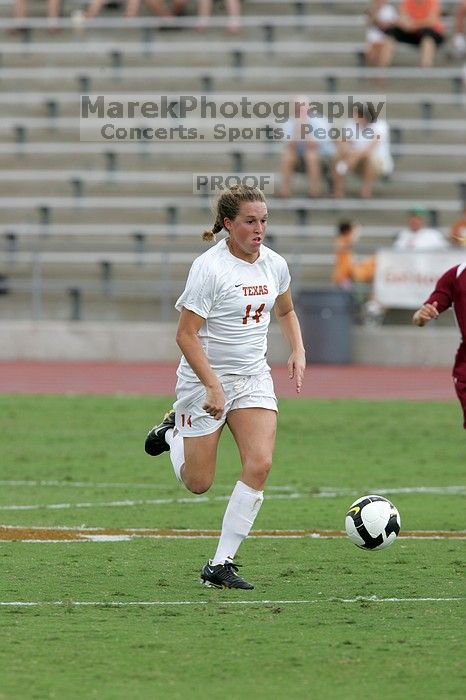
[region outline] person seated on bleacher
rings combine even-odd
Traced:
[[[454,26],[452,40],[453,49],[456,56],[460,58],[466,54],[466,39],[465,35],[466,29],[466,0],[459,0],[455,13],[454,22]]]
[[[49,21],[49,31],[55,31],[58,29],[57,20],[60,14],[61,0],[47,0],[47,14]],[[15,0],[14,7],[14,17],[19,21],[18,26],[19,30],[21,27],[21,20],[27,17],[27,0]]]
[[[281,158],[281,178],[280,197],[289,197],[292,177],[295,169],[304,169],[308,179],[308,193],[310,197],[319,197],[322,193],[322,170],[325,165],[329,168],[335,152],[334,145],[329,136],[329,125],[327,120],[322,114],[318,114],[309,99],[305,97],[298,97],[294,99],[293,115],[284,126],[284,148]],[[316,132],[320,138],[313,136]]]
[[[241,6],[239,0],[224,0],[224,2],[228,16],[227,31],[234,33],[238,32],[240,29]],[[198,17],[197,30],[202,31],[208,28],[210,15],[212,10],[212,0],[198,0]]]
[[[452,225],[449,236],[449,239],[452,245],[459,247],[466,247],[466,201],[463,207],[463,212],[461,217]]]
[[[336,158],[333,171],[334,190],[333,194],[335,198],[345,197],[345,177],[349,171],[355,171],[362,177],[360,196],[365,199],[372,197],[374,183],[378,176],[388,176],[393,170],[393,161],[390,151],[390,133],[388,124],[385,120],[380,118],[375,120],[369,107],[365,104],[362,110],[357,107],[354,111],[354,117],[346,124],[344,133],[349,134],[345,139],[338,142]]]
[[[402,0],[400,8],[400,15],[397,23],[386,30],[386,35],[392,38],[387,42],[382,61],[382,65],[387,66],[391,64],[394,48],[394,40],[420,47],[420,67],[428,68],[433,65],[437,47],[444,43],[444,27],[441,17],[441,8],[439,0]]]
[[[365,54],[366,65],[372,67],[379,67],[383,65],[383,57],[386,50],[385,45],[390,39],[386,36],[385,31],[395,23],[397,19],[397,12],[395,8],[384,0],[372,0],[367,11],[366,47]]]
[[[147,7],[155,14],[162,17],[175,17],[183,13],[188,0],[173,0],[170,8],[164,0],[144,0]],[[91,0],[91,1],[84,15],[84,19],[91,19],[98,16],[109,0]],[[125,17],[136,17],[139,13],[141,0],[126,0]]]
[[[371,284],[374,280],[376,260],[374,254],[358,260],[354,258],[353,249],[360,235],[360,227],[349,221],[343,221],[338,224],[338,229],[335,244],[335,260],[332,278],[334,283],[340,288],[348,291],[353,289],[355,283]]]
[[[439,230],[432,228],[426,227],[426,218],[428,214],[427,209],[417,206],[408,210],[407,227],[399,232],[393,244],[394,249],[402,251],[421,250],[439,250],[448,248],[448,242]]]

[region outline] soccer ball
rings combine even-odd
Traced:
[[[374,495],[369,495],[360,498],[352,504],[346,515],[345,524],[346,532],[350,540],[358,546],[365,549],[376,550],[384,549],[393,543],[399,534],[401,522],[399,512],[391,502],[382,496]]]

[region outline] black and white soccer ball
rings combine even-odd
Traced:
[[[346,515],[345,524],[346,532],[350,540],[360,548],[372,550],[378,550],[386,548],[395,541],[400,531],[401,522],[398,510],[391,502],[382,496],[374,495],[367,495],[356,500],[351,506]]]

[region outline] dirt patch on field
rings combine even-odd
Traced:
[[[129,529],[107,528],[84,529],[64,528],[0,526],[0,541],[71,542],[94,542],[126,540],[136,538],[215,538],[220,535],[219,531],[211,530],[150,529]],[[345,536],[345,532],[338,530],[319,530],[256,530],[251,533],[251,537],[274,538],[340,538]],[[466,531],[404,531],[399,537],[422,539],[466,539]]]

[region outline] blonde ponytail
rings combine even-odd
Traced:
[[[224,225],[217,220],[211,230],[205,230],[202,235],[202,240],[207,241],[217,240],[216,239],[216,234],[222,230],[223,226]]]

